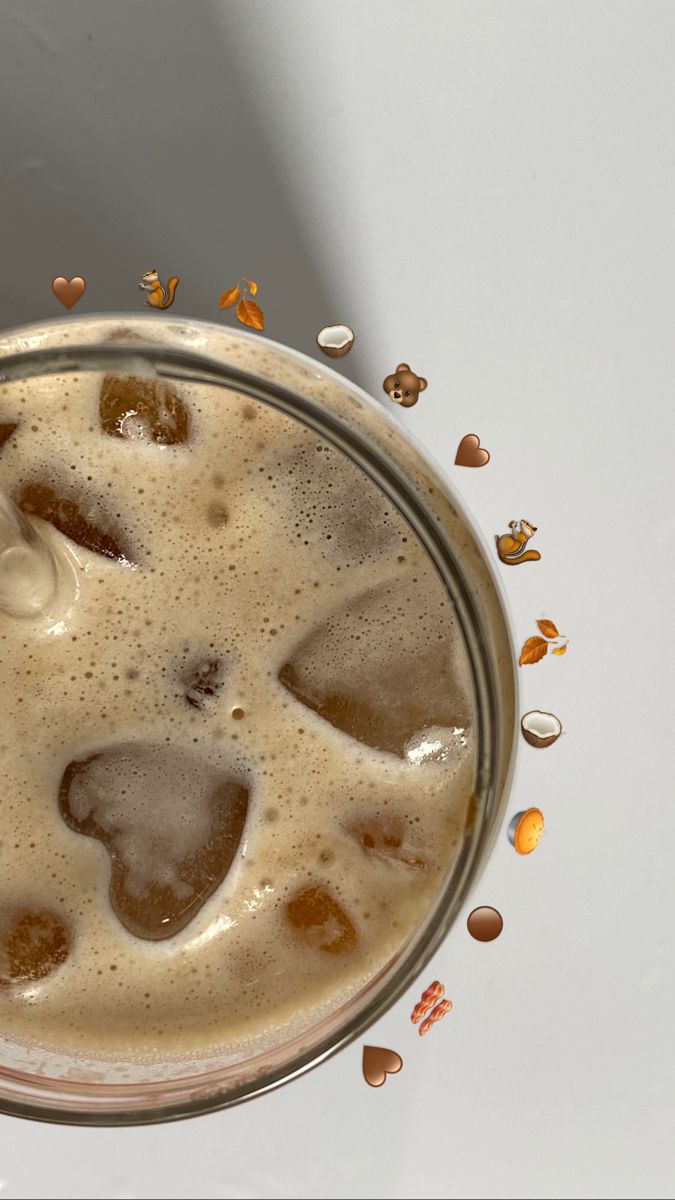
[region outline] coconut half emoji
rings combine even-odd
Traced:
[[[509,839],[519,855],[528,855],[537,848],[544,830],[544,820],[542,812],[538,808],[534,807],[516,814],[509,825],[508,832]]]
[[[322,328],[315,337],[319,347],[325,354],[331,357],[344,357],[351,349],[355,340],[355,335],[352,329],[345,325],[339,324]]]
[[[521,729],[523,736],[528,743],[536,748],[544,748],[553,744],[559,737],[562,732],[562,725],[558,717],[551,713],[538,710],[533,710],[526,713],[521,720]]]

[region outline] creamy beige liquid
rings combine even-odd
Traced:
[[[453,860],[471,796],[474,768],[471,692],[466,654],[447,596],[407,524],[357,468],[312,433],[265,406],[215,388],[126,382],[83,373],[0,388],[0,486],[74,561],[79,593],[56,620],[25,620],[0,612],[2,828],[0,832],[0,1022],[7,1037],[54,1047],[131,1056],[182,1053],[212,1045],[239,1047],[306,1014],[324,1013],[368,982],[419,926]]]

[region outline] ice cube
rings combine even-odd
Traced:
[[[26,984],[43,978],[65,962],[71,945],[71,935],[68,925],[59,915],[42,907],[3,907],[0,916],[0,987],[12,984]]]
[[[454,726],[447,728],[439,726],[431,726],[417,732],[405,745],[404,756],[410,765],[419,766],[429,763],[453,763],[458,766],[466,759],[471,740],[470,731],[462,726]]]
[[[401,546],[401,539],[409,533],[408,527],[394,506],[353,462],[340,452],[306,431],[303,444],[280,456],[277,451],[270,461],[268,474],[273,477],[272,497],[276,514],[284,517],[284,526],[295,543],[308,544],[325,558],[342,566],[382,559],[387,553],[394,559]]]
[[[190,416],[185,403],[173,385],[166,382],[135,376],[124,376],[109,374],[102,381],[99,405],[100,418],[104,432],[112,437],[149,441],[162,445],[177,445],[188,441],[190,430]]]
[[[123,925],[139,938],[161,939],[173,936],[190,922],[221,883],[232,866],[240,844],[248,807],[248,790],[234,773],[215,767],[192,752],[164,745],[129,744],[105,749],[67,765],[59,790],[59,807],[64,820],[75,831],[101,841],[112,860],[109,893],[112,908]]]
[[[352,823],[348,828],[350,835],[356,839],[367,857],[389,862],[398,863],[424,870],[427,866],[427,862],[418,852],[413,845],[409,829],[401,818],[384,818],[376,814]]]
[[[15,498],[18,505],[25,513],[39,517],[50,523],[63,534],[82,547],[110,558],[130,563],[131,557],[121,542],[118,533],[102,527],[110,524],[98,501],[79,496],[74,499],[46,484],[39,482],[25,484]]]
[[[355,949],[358,939],[356,929],[340,904],[325,887],[318,885],[305,888],[294,896],[285,906],[286,918],[294,929],[300,933],[307,944],[326,953],[337,955],[347,954]]]
[[[464,652],[446,596],[427,580],[425,588],[413,578],[398,580],[370,591],[339,609],[301,642],[279,672],[279,680],[294,697],[343,732],[369,746],[405,757],[407,747],[419,731],[432,726],[467,728],[471,711]]]
[[[16,430],[18,427],[18,423],[6,423],[0,422],[0,449],[6,443]]]

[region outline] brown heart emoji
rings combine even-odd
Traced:
[[[467,467],[481,467],[486,465],[490,461],[490,456],[489,452],[480,446],[480,440],[478,436],[474,434],[467,434],[461,441],[458,447],[455,460],[455,464]]]
[[[52,281],[52,290],[57,299],[69,310],[75,305],[84,293],[86,286],[86,282],[84,278],[80,276],[73,277],[69,280],[62,276],[57,276]]]
[[[365,1080],[371,1087],[380,1087],[385,1083],[387,1075],[398,1073],[403,1065],[402,1059],[395,1051],[385,1048],[366,1045],[363,1049],[362,1069]]]

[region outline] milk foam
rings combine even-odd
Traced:
[[[418,927],[456,854],[473,785],[472,704],[467,658],[449,601],[405,521],[354,466],[293,421],[248,399],[215,388],[178,385],[191,419],[187,445],[154,445],[132,421],[132,438],[104,434],[99,417],[100,376],[82,374],[4,386],[0,391],[0,421],[19,425],[0,451],[0,486],[14,496],[34,480],[81,497],[106,516],[129,548],[132,563],[115,562],[62,538],[77,563],[79,594],[64,618],[50,627],[0,614],[0,675],[3,691],[0,757],[2,776],[1,902],[56,910],[69,922],[73,939],[68,959],[56,972],[25,987],[0,988],[0,1019],[7,1036],[55,1046],[139,1057],[215,1044],[235,1047],[306,1012],[329,1008],[370,980]],[[59,784],[69,763],[120,745],[165,747],[242,780],[250,797],[241,841],[228,875],[184,929],[162,942],[139,938],[124,927],[109,902],[110,856],[104,844],[67,826],[58,808]],[[304,701],[278,678],[285,664],[295,661],[297,687],[333,694],[348,682],[369,706],[406,698],[401,662],[426,664],[411,686],[418,715],[428,700],[428,736],[399,713],[391,747],[386,747],[386,713],[371,726],[385,729],[370,745],[321,715],[319,700]],[[341,957],[326,954],[303,938],[285,916],[285,904],[305,887],[328,888],[357,932],[356,948]],[[183,805],[166,837],[199,840],[205,818],[204,798],[186,770],[173,780]],[[218,661],[218,688],[186,698],[199,663]],[[148,858],[161,842],[147,808],[141,821],[148,842],[131,853]]]

